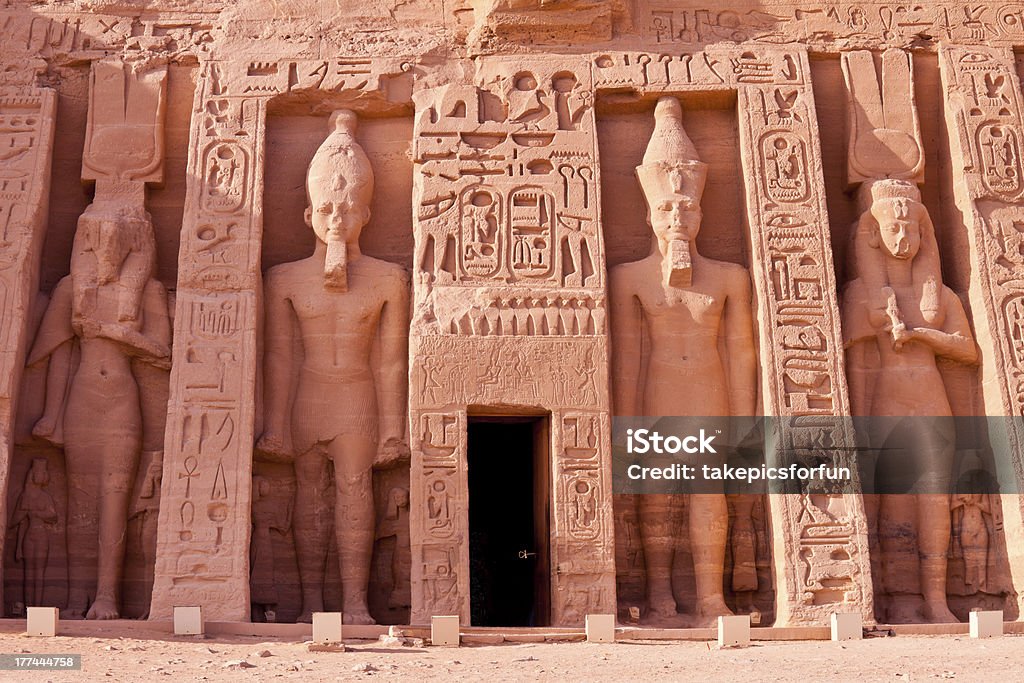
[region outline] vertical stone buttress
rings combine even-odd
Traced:
[[[47,220],[51,165],[56,117],[56,93],[50,89],[37,87],[36,82],[42,63],[27,56],[3,54],[0,72],[0,519],[7,520],[7,491],[14,437],[13,433],[17,399],[31,331],[29,327],[31,310],[37,294],[40,264]],[[0,536],[0,552],[4,536]]]

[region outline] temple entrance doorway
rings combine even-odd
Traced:
[[[549,421],[548,416],[486,416],[468,417],[468,476],[470,545],[471,623],[475,626],[544,626],[550,623],[550,589],[549,516],[550,498]]]

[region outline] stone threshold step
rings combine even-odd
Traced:
[[[497,644],[503,642],[571,642],[585,639],[584,628],[558,627],[477,627],[463,626],[460,631],[463,642],[469,644]],[[101,621],[65,620],[59,622],[59,636],[121,637],[173,637],[172,621],[119,620]],[[227,622],[214,622],[205,623],[206,636],[249,636],[301,640],[312,639],[311,624]],[[713,641],[718,637],[716,628],[653,628],[638,626],[618,626],[615,638],[620,641],[639,640],[678,640]],[[791,627],[751,627],[751,640],[770,641],[803,640],[830,640],[830,629],[826,626],[795,626]],[[952,624],[879,624],[873,628],[877,634],[890,631],[897,636],[938,635],[969,635],[968,623]],[[345,625],[342,632],[346,640],[375,640],[389,632],[388,625]],[[421,625],[399,625],[398,627],[406,637],[430,639],[430,627]],[[25,619],[0,618],[0,633],[24,633]],[[1024,634],[1024,622],[1004,622],[1004,634]]]

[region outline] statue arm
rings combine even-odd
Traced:
[[[167,292],[163,285],[156,280],[151,279],[147,282],[143,298],[144,310],[144,331],[146,336],[152,340],[162,349],[166,349],[166,353],[158,357],[167,359],[167,367],[169,368],[170,351],[173,333],[170,320]]]
[[[286,457],[293,456],[289,425],[291,411],[290,404],[295,359],[294,352],[294,317],[292,307],[280,282],[280,275],[270,272],[266,282],[266,303],[264,367],[264,431],[255,448],[271,456]]]
[[[73,293],[77,303],[74,309],[75,314],[81,314],[81,307],[87,291],[98,287],[98,272],[96,256],[90,243],[90,238],[86,234],[86,226],[81,225],[81,220],[73,238],[72,251],[70,261],[70,272],[74,274],[74,282]]]
[[[145,285],[142,315],[142,331],[120,323],[113,324],[101,323],[99,335],[121,342],[140,355],[142,360],[165,369],[170,368],[170,357],[171,333],[166,291],[161,283],[155,280],[148,280]]]
[[[737,275],[732,283],[732,290],[727,296],[724,313],[724,325],[726,349],[728,356],[730,406],[731,414],[735,416],[753,416],[755,409],[757,380],[756,373],[756,353],[754,339],[751,291],[748,273],[744,270]]]
[[[610,279],[609,310],[613,367],[613,396],[614,414],[621,416],[636,416],[642,409],[639,393],[641,383],[640,376],[642,365],[642,334],[643,316],[639,302],[622,270],[612,269]]]
[[[118,302],[118,320],[124,322],[133,321],[138,318],[148,284],[153,274],[153,254],[131,250],[122,265],[119,278],[122,292]]]
[[[907,333],[911,339],[925,344],[932,348],[936,354],[964,364],[972,365],[978,361],[978,353],[962,303],[952,291],[943,286],[943,300],[947,313],[943,330],[920,327],[915,328]]]
[[[403,274],[395,277],[391,293],[384,303],[379,323],[379,379],[377,391],[380,409],[379,422],[380,447],[384,452],[378,460],[378,465],[401,458],[406,450],[400,445],[405,443],[405,420],[407,408],[408,374],[409,294],[409,281]]]
[[[133,355],[138,356],[149,362],[157,361],[156,365],[161,365],[166,368],[170,366],[168,360],[170,353],[169,345],[158,342],[143,333],[120,324],[100,323],[93,336],[102,337],[118,342],[129,348]]]
[[[49,524],[55,524],[58,520],[58,514],[55,503],[51,495],[45,494],[45,506],[40,515],[43,522]]]
[[[71,309],[72,283],[70,275],[60,280],[54,290],[45,312],[26,364],[31,367],[52,355],[58,348],[75,337],[71,322]]]

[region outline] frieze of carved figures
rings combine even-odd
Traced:
[[[775,43],[798,41],[816,45],[839,45],[876,46],[880,41],[889,45],[933,44],[939,40],[960,44],[1016,43],[1024,36],[1024,8],[1015,3],[997,3],[993,4],[946,2],[910,3],[869,0],[822,5],[790,2],[752,9],[725,9],[709,5],[702,8],[680,8],[665,0],[641,0],[636,22],[658,45],[757,41]]]
[[[147,432],[162,431],[162,425],[146,424],[144,406],[149,400],[135,363],[166,369],[170,359],[170,336],[167,297],[162,284],[154,278],[156,262],[154,229],[144,204],[145,182],[162,182],[166,68],[136,71],[116,60],[94,63],[91,75],[89,116],[81,176],[96,181],[96,196],[79,220],[72,249],[71,273],[56,285],[29,357],[29,365],[47,362],[46,410],[33,429],[34,435],[64,448],[69,481],[67,527],[69,555],[82,572],[70,577],[68,615],[101,619],[117,618],[121,609],[120,599],[130,497]]]
[[[529,339],[523,344],[493,344],[487,339],[433,335],[420,337],[417,343],[419,362],[413,372],[413,385],[423,387],[422,404],[437,406],[495,402],[499,403],[513,396],[517,402],[557,406],[570,405],[597,405],[602,400],[600,389],[603,372],[594,363],[603,351],[600,346],[579,340]],[[559,364],[551,364],[550,358],[560,358]]]

